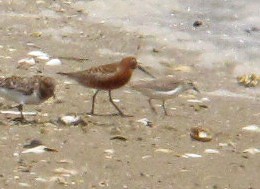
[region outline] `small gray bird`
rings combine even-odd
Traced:
[[[167,78],[163,78],[146,81],[140,81],[135,83],[131,85],[132,88],[140,92],[149,98],[148,102],[153,112],[157,112],[152,104],[152,99],[157,99],[162,101],[162,105],[164,112],[165,115],[168,115],[165,105],[165,101],[168,99],[172,99],[176,97],[180,94],[190,89],[194,90],[198,92],[200,92],[199,91],[195,85],[189,80],[177,80],[173,78],[169,77],[165,77]]]

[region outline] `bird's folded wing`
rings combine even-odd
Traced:
[[[16,92],[20,92],[25,95],[31,95],[34,91],[35,87],[37,83],[30,81],[30,79],[29,78],[25,78],[13,76],[14,77],[5,78],[1,78],[0,81],[0,87],[8,89],[12,89],[18,91]]]
[[[105,80],[108,78],[112,78],[112,77],[117,75],[118,71],[118,67],[112,64],[109,64],[107,65],[96,67],[91,68],[87,70],[71,73],[67,74],[68,76],[78,80],[85,80],[83,79],[90,80],[88,79],[93,80],[93,79],[99,81]]]
[[[142,88],[151,89],[157,91],[168,91],[174,89],[176,87],[180,84],[180,81],[175,81],[164,79],[159,79],[157,80],[153,80],[137,83],[133,85],[133,88]]]

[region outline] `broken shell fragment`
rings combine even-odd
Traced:
[[[242,128],[242,130],[247,131],[254,132],[258,132],[256,133],[260,132],[260,130],[259,126],[255,125],[249,125],[247,126]]]
[[[22,69],[26,70],[35,65],[36,63],[35,59],[33,58],[24,58],[26,59],[22,59],[18,61],[18,66],[17,67],[18,69]]]
[[[206,149],[205,148],[204,153],[213,154],[219,154],[220,153],[219,150],[215,149]]]
[[[127,141],[128,139],[126,137],[119,135],[115,136],[114,136],[109,139],[112,140],[116,140]]]
[[[170,149],[160,148],[158,149],[156,149],[155,152],[168,153],[172,153],[174,151]]]
[[[49,60],[49,55],[48,54],[41,51],[32,51],[28,53],[29,56],[36,57],[38,59],[45,60]]]
[[[204,142],[208,142],[212,140],[212,136],[210,135],[208,130],[200,127],[193,127],[192,129],[191,127],[191,132],[190,134],[191,138],[192,138],[199,141]]]
[[[31,153],[40,154],[48,151],[51,152],[59,152],[55,149],[49,148],[43,145],[42,145],[32,148],[22,151],[23,155],[25,153]]]
[[[190,153],[186,153],[184,154],[180,157],[189,158],[201,158],[202,156],[202,155]]]
[[[53,172],[56,174],[58,174],[62,176],[67,176],[67,177],[75,175],[79,174],[78,173],[76,170],[68,169],[66,169],[62,167],[58,168],[56,168]]]
[[[31,66],[36,64],[34,63],[36,63],[34,58],[25,58],[18,61],[18,66],[26,65]]]
[[[143,118],[136,121],[145,125],[145,126],[152,127],[153,123],[152,125],[152,121],[151,121],[146,118]]]
[[[254,155],[258,153],[260,153],[260,149],[254,148],[250,148],[246,149],[242,152],[244,153],[248,153]]]
[[[188,73],[192,71],[192,68],[189,66],[177,66],[179,67],[175,67],[174,70],[175,71],[179,71]]]

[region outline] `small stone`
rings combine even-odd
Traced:
[[[203,23],[204,22],[198,20],[194,22],[193,25],[194,27],[198,27],[202,25]]]

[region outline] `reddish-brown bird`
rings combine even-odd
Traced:
[[[64,73],[59,72],[58,74],[65,75],[75,80],[80,84],[86,87],[97,89],[95,93],[92,98],[92,107],[90,112],[93,116],[94,112],[95,100],[96,96],[100,90],[107,90],[109,94],[109,100],[111,103],[117,110],[121,116],[126,116],[113,101],[111,94],[111,90],[119,88],[125,85],[130,79],[134,70],[138,68],[149,75],[153,77],[153,76],[146,71],[139,65],[138,66],[137,61],[135,57],[127,57],[125,58],[124,58],[119,62],[103,65],[97,67],[93,67],[87,70],[81,71],[76,72]]]

